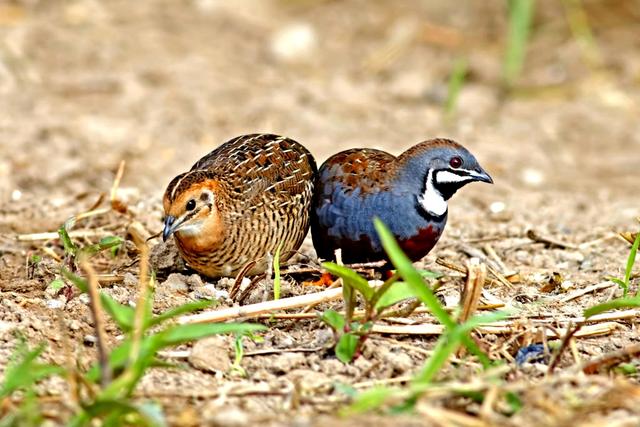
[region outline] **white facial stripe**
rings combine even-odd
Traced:
[[[468,175],[459,175],[454,173],[447,170],[442,170],[437,172],[436,179],[438,184],[451,183],[458,183],[470,181],[474,178]]]
[[[175,193],[180,184],[190,173],[189,172],[184,175],[184,176],[180,178],[173,188],[170,196],[171,200],[174,200],[175,198]]]
[[[196,235],[200,233],[202,226],[202,221],[198,221],[194,223],[184,224],[180,225],[176,231],[176,233],[186,236]]]
[[[433,171],[428,172],[425,193],[419,197],[419,202],[426,212],[434,216],[440,216],[446,213],[448,206],[442,195],[433,185]]]

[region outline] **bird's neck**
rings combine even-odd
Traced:
[[[186,232],[180,230],[176,232],[176,236],[178,245],[184,252],[196,254],[212,251],[222,244],[225,238],[225,228],[220,217],[216,212],[212,212],[198,224],[198,226]]]

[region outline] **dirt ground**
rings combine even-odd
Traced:
[[[570,320],[580,317],[584,309],[622,294],[606,277],[622,277],[630,245],[616,236],[616,232],[638,230],[640,161],[640,6],[637,1],[586,0],[582,3],[594,37],[577,37],[564,17],[579,21],[569,2],[539,1],[528,56],[515,90],[507,94],[500,86],[507,20],[506,2],[366,1],[205,0],[173,1],[22,0],[0,3],[0,367],[4,367],[16,341],[13,329],[21,330],[32,343],[47,341],[46,359],[64,364],[63,335],[69,335],[87,364],[95,355],[90,339],[94,333],[87,301],[77,295],[51,293],[46,287],[56,278],[63,250],[58,238],[34,233],[54,232],[70,216],[91,209],[110,189],[121,160],[127,164],[117,195],[128,208],[128,213],[109,212],[77,223],[78,242],[94,242],[106,235],[126,236],[128,224],[139,221],[150,235],[161,231],[161,196],[169,180],[221,143],[243,133],[273,132],[294,138],[312,150],[319,164],[336,151],[357,146],[381,148],[397,154],[421,140],[436,136],[450,137],[466,145],[495,179],[495,186],[472,184],[453,197],[445,236],[420,266],[445,274],[440,294],[449,306],[457,305],[463,275],[435,263],[437,257],[462,265],[471,255],[485,255],[493,249],[509,271],[518,271],[522,280],[509,286],[499,283],[487,286],[485,299],[515,310],[510,332],[478,334],[476,338],[493,358],[506,363],[502,387],[513,387],[525,406],[512,417],[446,389],[419,401],[414,414],[395,417],[371,414],[349,419],[335,416],[349,400],[339,384],[365,389],[377,382],[398,383],[419,371],[438,337],[431,335],[374,334],[360,357],[349,366],[338,361],[328,347],[332,333],[316,319],[272,320],[262,343],[246,342],[245,377],[229,372],[229,357],[233,357],[232,338],[214,338],[164,354],[184,369],[153,369],[143,380],[135,395],[161,402],[171,425],[386,425],[640,425],[640,388],[637,374],[577,375],[578,364],[638,342],[638,312],[592,325],[594,334],[576,337],[551,377],[541,362],[518,366],[513,361],[518,348],[536,341],[534,331],[563,334]],[[159,283],[155,305],[158,311],[229,289],[232,280],[209,281],[156,256]],[[131,243],[121,255],[96,257],[95,268],[112,278],[101,285],[120,302],[135,301],[138,256]],[[444,116],[447,82],[457,57],[467,57],[470,70],[453,116]],[[282,297],[322,290],[300,284],[315,276],[287,275]],[[462,363],[442,373],[441,380],[468,383],[472,368]],[[265,280],[245,303],[270,299],[272,281]],[[296,260],[305,265],[317,265],[309,239]],[[65,399],[66,385],[55,381],[42,394]],[[429,315],[421,314],[383,324],[436,322]],[[53,424],[63,423],[64,411],[54,404],[47,413]],[[528,231],[563,242],[554,246],[532,238]],[[43,257],[36,267],[27,264],[34,253]],[[119,331],[112,324],[108,331],[114,344]],[[561,275],[556,287],[547,285],[554,273]],[[315,307],[341,309],[339,301]],[[166,248],[154,238],[155,255]],[[575,292],[604,283],[579,297]]]

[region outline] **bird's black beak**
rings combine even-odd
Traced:
[[[470,177],[472,177],[474,181],[484,182],[486,183],[493,184],[494,182],[490,175],[485,171],[481,168],[476,169],[478,170],[473,171],[470,173]]]
[[[165,217],[164,226],[164,228],[162,233],[163,241],[166,241],[172,235],[175,230],[176,226],[178,225],[176,222],[176,218],[173,216],[169,215]]]

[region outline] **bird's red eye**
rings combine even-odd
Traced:
[[[453,168],[457,168],[461,167],[463,162],[461,158],[459,156],[455,156],[450,159],[450,166]]]

